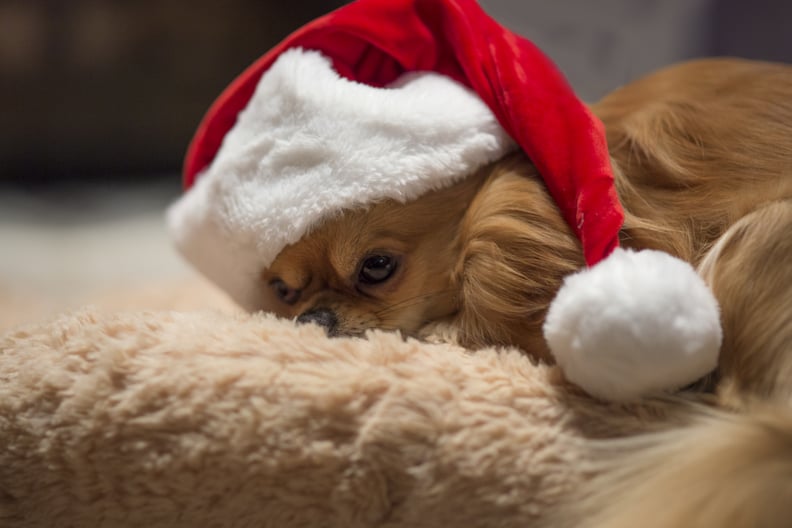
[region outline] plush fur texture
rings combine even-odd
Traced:
[[[743,414],[714,410],[707,397],[693,394],[626,405],[597,402],[565,381],[558,368],[533,362],[518,350],[470,352],[447,344],[433,345],[374,331],[364,339],[327,339],[320,329],[258,314],[140,312],[114,315],[104,311],[87,310],[51,321],[17,328],[0,337],[0,523],[8,528],[68,526],[147,527],[391,527],[488,526],[548,528],[647,526],[786,527],[792,511],[792,419],[787,408],[767,405]]]
[[[656,401],[625,407],[595,402],[564,381],[556,368],[536,364],[518,351],[470,353],[454,346],[406,341],[391,333],[371,333],[367,339],[327,339],[320,329],[260,315],[156,312],[115,315],[89,310],[49,322],[17,328],[0,338],[0,523],[5,527],[104,526],[194,527],[198,526],[327,527],[547,526],[550,518],[564,511],[591,475],[601,473],[598,440],[671,427],[696,419],[703,411],[691,401]]]

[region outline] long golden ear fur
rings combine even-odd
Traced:
[[[497,344],[516,344],[538,357],[549,358],[541,329],[545,314],[564,277],[584,266],[579,242],[564,221],[532,166],[523,155],[517,154],[496,164],[470,205],[460,227],[461,257],[453,278],[460,290],[460,311],[457,322],[462,343],[473,347]]]

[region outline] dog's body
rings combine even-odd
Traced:
[[[709,452],[706,445],[690,445],[689,466],[670,463],[662,481],[627,471],[622,480],[635,486],[615,488],[608,501],[635,500],[637,491],[660,494],[639,514],[649,517],[680,493],[674,479],[720,490],[730,508],[750,497],[758,513],[749,520],[783,511],[792,515],[792,266],[792,66],[723,59],[692,62],[667,69],[614,92],[591,107],[605,125],[619,193],[627,215],[620,239],[624,247],[662,249],[699,267],[721,304],[724,340],[718,371],[712,381],[723,407],[746,409],[758,400],[772,408],[762,413],[761,423],[718,425],[735,433],[734,443]],[[264,307],[282,315],[322,323],[334,333],[358,334],[370,328],[398,329],[415,336],[432,323],[448,323],[466,346],[514,345],[541,359],[550,360],[541,330],[546,311],[565,276],[584,266],[579,242],[563,220],[532,165],[522,154],[514,154],[446,189],[436,191],[405,205],[387,201],[331,219],[282,252],[262,277],[274,290]],[[722,513],[690,505],[679,507],[668,526],[750,526],[734,516],[720,524]],[[633,526],[636,520],[622,510],[606,510],[602,526]],[[650,473],[666,463],[662,446],[641,452]],[[741,471],[772,461],[785,464],[773,472],[741,477]],[[706,426],[698,437],[691,429],[677,434],[705,442],[716,428]],[[723,479],[718,484],[707,479],[707,470]]]

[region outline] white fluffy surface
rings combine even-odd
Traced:
[[[603,437],[620,437],[684,421],[684,407],[660,401],[625,407],[598,403],[565,383],[555,367],[537,365],[519,351],[481,351],[474,354],[449,345],[431,345],[376,331],[366,339],[328,339],[320,328],[262,316],[207,313],[137,312],[115,315],[89,310],[50,322],[26,326],[0,336],[0,524],[4,528],[106,527],[111,528],[279,528],[322,527],[326,528],[559,527],[550,518],[578,501],[572,496],[592,477],[592,461],[602,467],[602,453],[595,450]]]
[[[550,308],[544,329],[545,336],[555,357],[568,379],[593,395],[610,400],[627,400],[684,386],[713,370],[716,366],[722,336],[717,302],[707,286],[690,265],[663,252],[645,250],[640,252],[618,249],[598,265],[567,278]]]
[[[258,276],[286,245],[296,242],[314,226],[339,211],[385,199],[407,202],[433,189],[446,187],[514,148],[514,144],[479,97],[447,77],[432,73],[410,74],[388,88],[377,88],[343,79],[333,70],[330,61],[319,53],[297,49],[286,51],[262,78],[253,97],[226,138],[216,158],[191,189],[169,210],[169,225],[178,248],[195,266],[246,308],[258,307],[260,291]]]

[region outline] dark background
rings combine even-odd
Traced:
[[[342,3],[325,0],[291,0],[279,3],[256,0],[0,0],[0,177],[22,184],[74,181],[102,178],[143,178],[176,172],[190,135],[209,103],[238,72],[295,28]]]
[[[95,180],[146,180],[176,173],[194,127],[212,100],[238,72],[295,28],[343,3],[337,0],[291,0],[284,2],[253,0],[0,0],[0,181],[25,186],[87,182]],[[726,55],[792,61],[792,2],[777,0],[539,0],[484,0],[481,4],[504,23],[536,40],[561,66],[584,98],[592,99],[638,75],[672,61],[699,55]]]

